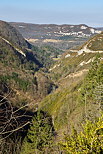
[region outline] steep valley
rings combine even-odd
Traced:
[[[74,25],[61,25],[63,26],[54,25],[32,25],[21,23],[8,23],[0,20],[0,140],[1,154],[6,154],[10,153],[15,154],[35,154],[46,153],[57,154],[61,153],[65,154],[65,151],[61,150],[60,143],[65,140],[64,138],[64,134],[70,134],[72,130],[72,126],[76,129],[78,133],[82,130],[82,125],[88,120],[95,122],[98,117],[102,114],[103,110],[103,32],[101,32],[85,25],[78,25],[71,27]],[[70,41],[76,41],[76,36],[82,45],[78,47],[73,47],[79,43],[77,42],[74,45],[70,42],[71,47],[64,47],[66,43],[61,41],[67,33],[71,34],[74,29],[73,37],[69,36]],[[80,29],[82,30],[81,37],[79,38],[79,33]],[[44,36],[49,33],[52,37],[46,37]],[[37,29],[41,30],[39,35]],[[29,32],[25,33],[28,28]],[[40,37],[44,37],[41,41]],[[61,48],[63,42],[64,46]],[[32,36],[30,35],[34,32]],[[42,43],[44,41],[45,45]]]
[[[65,50],[76,47],[77,46],[81,45],[92,36],[101,32],[101,30],[91,27],[88,26],[84,24],[76,25],[65,25],[47,24],[37,24],[19,23],[9,23],[13,26],[23,35],[23,37],[27,39],[31,44],[39,46],[45,46],[49,45],[49,46],[64,50]]]

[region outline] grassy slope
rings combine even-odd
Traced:
[[[93,58],[97,55],[94,53],[84,53],[78,56],[77,53],[73,53],[69,52],[67,53],[63,56],[61,56],[63,57],[59,59],[61,60],[58,60],[56,64],[50,69],[51,78],[58,82],[63,79],[63,81],[65,80],[70,73],[75,73],[83,70],[86,69],[88,70],[90,67],[91,62],[89,62],[90,59],[92,62]],[[69,54],[72,56],[65,58],[66,54],[67,55]],[[84,62],[88,63],[81,66],[82,61],[83,62]],[[101,52],[101,55],[103,58],[102,54]]]
[[[83,80],[88,72],[83,72],[83,70],[89,70],[91,66],[91,63],[86,64],[82,66],[78,65],[83,61],[87,61],[96,56],[96,54],[94,53],[88,54],[86,53],[85,55],[83,54],[77,57],[77,56],[65,58],[59,60],[56,65],[57,65],[57,67],[52,70],[52,77],[55,81],[59,83],[59,88],[53,93],[49,95],[41,102],[40,107],[41,108],[45,111],[49,112],[50,115],[52,115],[54,122],[55,129],[59,131],[63,131],[69,128],[70,126],[70,124],[75,124],[73,125],[79,129],[77,130],[79,130],[81,122],[83,122],[85,115],[85,105],[79,100],[81,100],[80,91],[81,85],[83,84]],[[97,105],[92,104],[88,104],[88,110],[92,110],[91,112],[93,111],[95,116],[96,112],[96,107]],[[82,72],[81,74],[77,75],[78,72]],[[103,54],[100,54],[102,58],[103,58]],[[72,67],[67,67],[70,65]],[[59,74],[57,79],[57,74]],[[66,68],[64,71],[64,67]],[[58,64],[59,64],[61,65],[58,66]],[[71,68],[73,67],[74,69]]]
[[[83,44],[83,45],[78,48],[78,50],[82,49],[86,44],[87,46],[87,48],[93,51],[103,51],[103,32],[101,32],[101,33],[94,36],[89,39],[91,40],[89,40]]]
[[[102,33],[95,36],[91,39],[87,47],[91,50],[96,51],[100,51],[98,50],[103,51],[103,31]]]

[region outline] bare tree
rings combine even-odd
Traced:
[[[16,154],[16,151],[20,151],[20,145],[18,146],[19,142],[21,145],[21,141],[24,136],[25,138],[25,136],[27,132],[28,127],[29,129],[29,125],[34,114],[35,113],[26,110],[26,108],[31,104],[27,104],[18,108],[14,106],[13,105],[9,100],[8,102],[8,97],[9,97],[11,93],[12,92],[8,90],[5,97],[3,94],[0,94],[0,154],[5,154],[3,153],[12,154]],[[19,148],[19,150],[16,149]],[[32,102],[31,103],[32,105]]]

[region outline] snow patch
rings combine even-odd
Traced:
[[[25,53],[21,50],[17,48],[15,48],[17,51],[25,57],[26,57]]]
[[[81,26],[81,29],[87,29],[87,27],[85,26]]]
[[[48,70],[50,71],[56,68],[57,66],[58,65],[54,65],[54,67]]]
[[[25,53],[21,50],[15,47],[7,40],[1,37],[3,40],[9,44],[15,48],[13,49],[15,49],[21,54],[25,57],[26,57]]]
[[[57,67],[61,66],[60,65],[59,63],[58,65],[54,65],[54,67],[49,69],[49,71],[51,71]]]
[[[90,30],[93,35],[95,32],[95,31],[92,27]]]
[[[103,53],[103,51],[94,51],[87,48],[87,45],[89,44],[85,45],[82,49],[78,51],[78,55],[81,55],[83,52],[88,53]]]
[[[64,57],[66,58],[70,57],[70,54],[68,54]]]
[[[70,28],[73,28],[75,26],[70,26]]]
[[[82,34],[84,32],[80,31],[78,33]]]
[[[92,62],[93,62],[94,58],[90,59],[86,62],[84,61],[79,64],[81,66],[86,65],[84,64],[88,64]]]
[[[95,33],[99,34],[103,31],[96,30],[95,29]]]
[[[18,26],[21,28],[26,28],[23,26]]]

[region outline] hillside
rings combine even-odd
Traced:
[[[91,39],[89,41],[87,44],[87,48],[94,51],[103,51],[103,31],[102,33],[95,36]]]
[[[101,33],[96,35],[92,37],[81,46],[75,49],[66,50],[66,51],[57,62],[54,66],[49,69],[49,70],[52,75],[53,79],[59,81],[59,79],[62,80],[62,78],[68,78],[70,73],[73,73],[80,72],[84,69],[86,73],[86,70],[89,70],[91,62],[93,62],[94,58],[96,54],[100,53],[101,57],[103,54],[103,32]]]
[[[92,75],[96,76],[95,75],[95,73],[100,73],[99,70],[103,68],[103,64],[102,66],[103,60],[103,51],[102,46],[103,48],[102,39],[102,33],[93,37],[82,46],[80,50],[69,50],[65,53],[63,55],[56,63],[56,64],[49,69],[49,74],[52,80],[53,80],[58,83],[59,87],[54,93],[49,95],[42,101],[40,106],[44,111],[48,111],[50,115],[52,115],[54,122],[55,129],[59,132],[64,131],[70,129],[70,125],[74,125],[76,129],[80,130],[80,124],[84,122],[83,121],[85,118],[85,102],[83,105],[81,102],[81,88],[82,90],[85,82],[85,85],[89,85],[89,82],[93,83],[95,79],[91,78],[92,79],[88,79],[89,75],[92,71],[93,69],[98,68],[98,69],[94,71]],[[89,119],[99,115],[98,108],[98,104],[92,103],[93,99],[89,95],[91,103],[87,105],[87,114],[89,115]],[[95,58],[96,56],[97,58],[99,53],[99,59],[101,59],[100,66],[94,66],[93,63],[96,63]],[[102,82],[100,83],[103,84],[103,73],[102,71],[100,78]],[[89,47],[89,42],[93,48],[89,49]],[[93,50],[94,44],[96,44],[97,42],[97,46],[95,46],[95,50]],[[98,45],[98,41],[99,40],[99,47]],[[84,49],[85,45],[87,48]],[[100,38],[101,36],[101,40],[98,39]],[[100,74],[96,75],[99,76],[99,75]],[[101,52],[100,50],[101,47]]]
[[[13,27],[9,24],[3,21],[0,21],[0,108],[0,152],[4,154],[13,153],[13,154],[26,153],[34,153],[34,151],[39,154],[40,153],[52,153],[50,154],[65,152],[60,150],[60,145],[56,144],[63,139],[63,133],[67,134],[71,132],[71,127],[74,126],[79,133],[82,129],[81,124],[85,123],[86,120],[96,121],[96,120],[101,114],[103,110],[103,98],[102,100],[103,92],[103,43],[102,39],[103,37],[103,33],[95,35],[88,41],[84,44],[78,48],[74,49],[68,50],[62,55],[63,51],[57,48],[46,45],[40,47],[34,46],[24,39],[22,35]],[[79,28],[77,25],[77,31],[80,27],[84,30],[89,28],[85,25],[79,25]],[[50,26],[54,27],[57,25],[51,25]],[[94,30],[91,30],[93,35]]]
[[[55,86],[54,83],[39,69],[43,69],[46,70],[45,66],[45,62],[48,66],[48,62],[50,63],[49,57],[47,57],[48,61],[47,63],[45,56],[44,59],[40,54],[42,50],[39,49],[33,46],[25,40],[22,36],[17,30],[7,23],[3,21],[0,21],[0,80],[1,92],[5,95],[7,95],[8,91],[12,91],[11,95],[9,97],[10,101],[17,105],[22,105],[22,103],[26,104],[25,103],[34,101],[34,105],[37,100],[39,101],[45,96],[52,91]],[[7,86],[8,88],[6,94],[4,89],[4,93],[2,87],[3,87]],[[42,87],[40,86],[42,83]]]
[[[95,35],[95,36],[91,38],[81,46],[78,48],[79,49],[75,51],[79,53],[77,54],[82,54],[83,52],[92,53],[97,53],[95,52],[99,53],[97,52],[102,53],[103,51],[103,32],[99,33],[101,34]]]
[[[20,33],[13,27],[8,23],[0,20],[0,36],[4,38],[5,39],[6,39],[12,43],[17,47],[21,47],[24,48],[22,47],[29,48],[32,46],[25,40],[24,39]]]
[[[101,60],[100,65],[99,65],[97,70],[94,70],[94,71],[91,78],[90,78],[92,71],[95,67],[94,64],[92,67],[91,63],[94,61],[96,54],[91,53],[87,54],[83,54],[77,57],[76,56],[72,57],[69,57],[64,60],[62,58],[52,70],[52,74],[51,78],[57,81],[59,85],[59,88],[53,93],[49,95],[41,102],[40,107],[42,110],[50,112],[49,113],[53,119],[55,128],[60,136],[59,138],[61,138],[61,134],[65,131],[70,131],[71,125],[73,125],[79,132],[81,129],[81,123],[83,123],[85,119],[86,114],[88,115],[88,119],[92,119],[99,115],[99,105],[97,101],[97,103],[93,103],[94,99],[91,97],[91,93],[89,96],[89,90],[88,88],[90,88],[92,92],[93,94],[93,89],[95,89],[96,85],[91,89],[91,85],[94,84],[95,80],[96,73],[98,73],[100,69],[102,72],[100,77],[101,81],[101,84],[103,84],[103,60]],[[84,93],[82,96],[82,93],[85,89],[83,91],[84,83],[87,88],[87,89],[88,94],[86,100],[87,98],[86,112],[85,109],[85,102]],[[103,59],[103,54],[100,54],[101,59]],[[89,86],[90,83],[90,87]]]
[[[9,23],[13,26],[22,34],[24,38],[25,38],[31,43],[38,46],[48,45],[51,46],[61,49],[64,49],[62,50],[73,48],[74,46],[78,46],[82,44],[87,40],[93,35],[100,33],[101,31],[94,28],[88,26],[84,24],[76,25],[64,25],[46,24],[41,24],[43,25],[37,24],[19,23]]]
[[[97,29],[101,31],[103,31],[103,27],[98,27]]]
[[[11,25],[12,25],[18,29],[25,38],[30,39],[28,38],[37,39],[46,39],[44,38],[49,39],[56,39],[61,37],[61,38],[65,36],[76,36],[80,37],[87,36],[91,36],[92,34],[96,34],[101,32],[95,28],[90,27],[84,24],[76,25],[63,25],[47,24],[41,24],[43,25],[38,24],[34,24],[20,23],[11,23]]]

